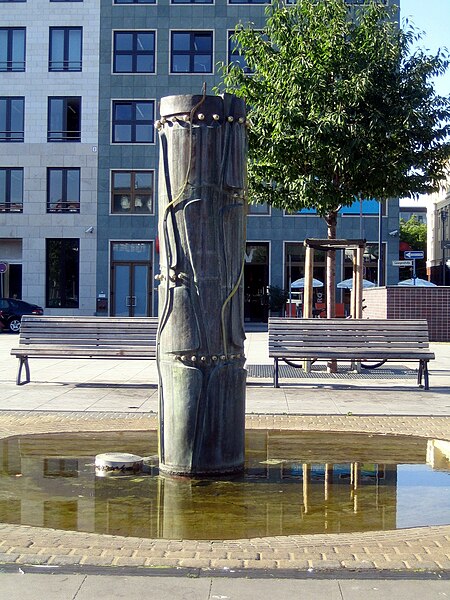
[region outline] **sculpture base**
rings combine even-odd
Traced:
[[[230,475],[230,476],[238,474],[244,471],[244,462],[242,464],[232,467],[222,469],[202,470],[196,471],[179,469],[161,464],[159,464],[159,471],[162,476],[167,476],[189,478],[225,476]]]

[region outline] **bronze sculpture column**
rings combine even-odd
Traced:
[[[158,357],[160,416],[160,468],[163,472],[189,475],[229,473],[242,469],[244,461],[245,399],[246,372],[244,368],[243,283],[243,260],[245,245],[246,202],[245,197],[247,141],[245,107],[241,100],[233,96],[180,95],[161,98],[161,119],[156,124],[160,140],[159,216],[160,264]]]

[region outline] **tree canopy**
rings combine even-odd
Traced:
[[[401,219],[399,228],[400,234],[400,241],[407,243],[413,250],[423,250],[426,254],[427,240],[427,225],[424,223],[418,220],[416,215],[412,215],[408,221]]]
[[[448,53],[443,49],[434,55],[411,48],[422,35],[409,23],[404,31],[396,21],[396,10],[373,0],[351,10],[345,0],[297,0],[297,4],[274,3],[266,8],[266,26],[260,31],[250,24],[238,24],[233,38],[248,67],[238,64],[222,65],[223,81],[219,89],[246,99],[251,127],[249,133],[249,197],[252,202],[267,202],[282,209],[297,211],[303,208],[313,208],[328,221],[334,221],[339,207],[352,204],[356,196],[379,199],[410,196],[435,191],[444,175],[446,162],[450,156],[450,98],[436,95],[431,77],[445,72],[449,63]]]

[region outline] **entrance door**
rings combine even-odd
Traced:
[[[151,304],[152,267],[150,259],[151,244],[141,243],[113,243],[113,252],[111,286],[111,316],[138,317],[151,316]],[[126,257],[130,259],[140,258],[142,260],[118,260]]]
[[[260,243],[250,242],[246,244],[246,250],[244,274],[244,321],[267,322],[268,318],[268,304],[266,291],[269,281],[269,247],[268,243]]]

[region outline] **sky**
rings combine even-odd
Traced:
[[[413,22],[415,26],[424,32],[424,36],[420,43],[421,47],[429,50],[435,53],[441,47],[447,47],[450,51],[450,0],[400,0],[401,22],[406,18]],[[450,66],[445,75],[435,79],[435,87],[438,94],[447,96],[450,95]],[[425,206],[427,203],[427,196],[421,196],[419,200],[414,201],[408,198],[400,200],[400,206],[409,205]]]
[[[425,32],[425,35],[421,41],[420,45],[434,53],[441,47],[446,47],[450,50],[450,0],[400,0],[401,19],[407,18],[413,22],[415,26]],[[450,95],[450,67],[445,76],[436,78],[435,82],[436,90],[440,95]]]

